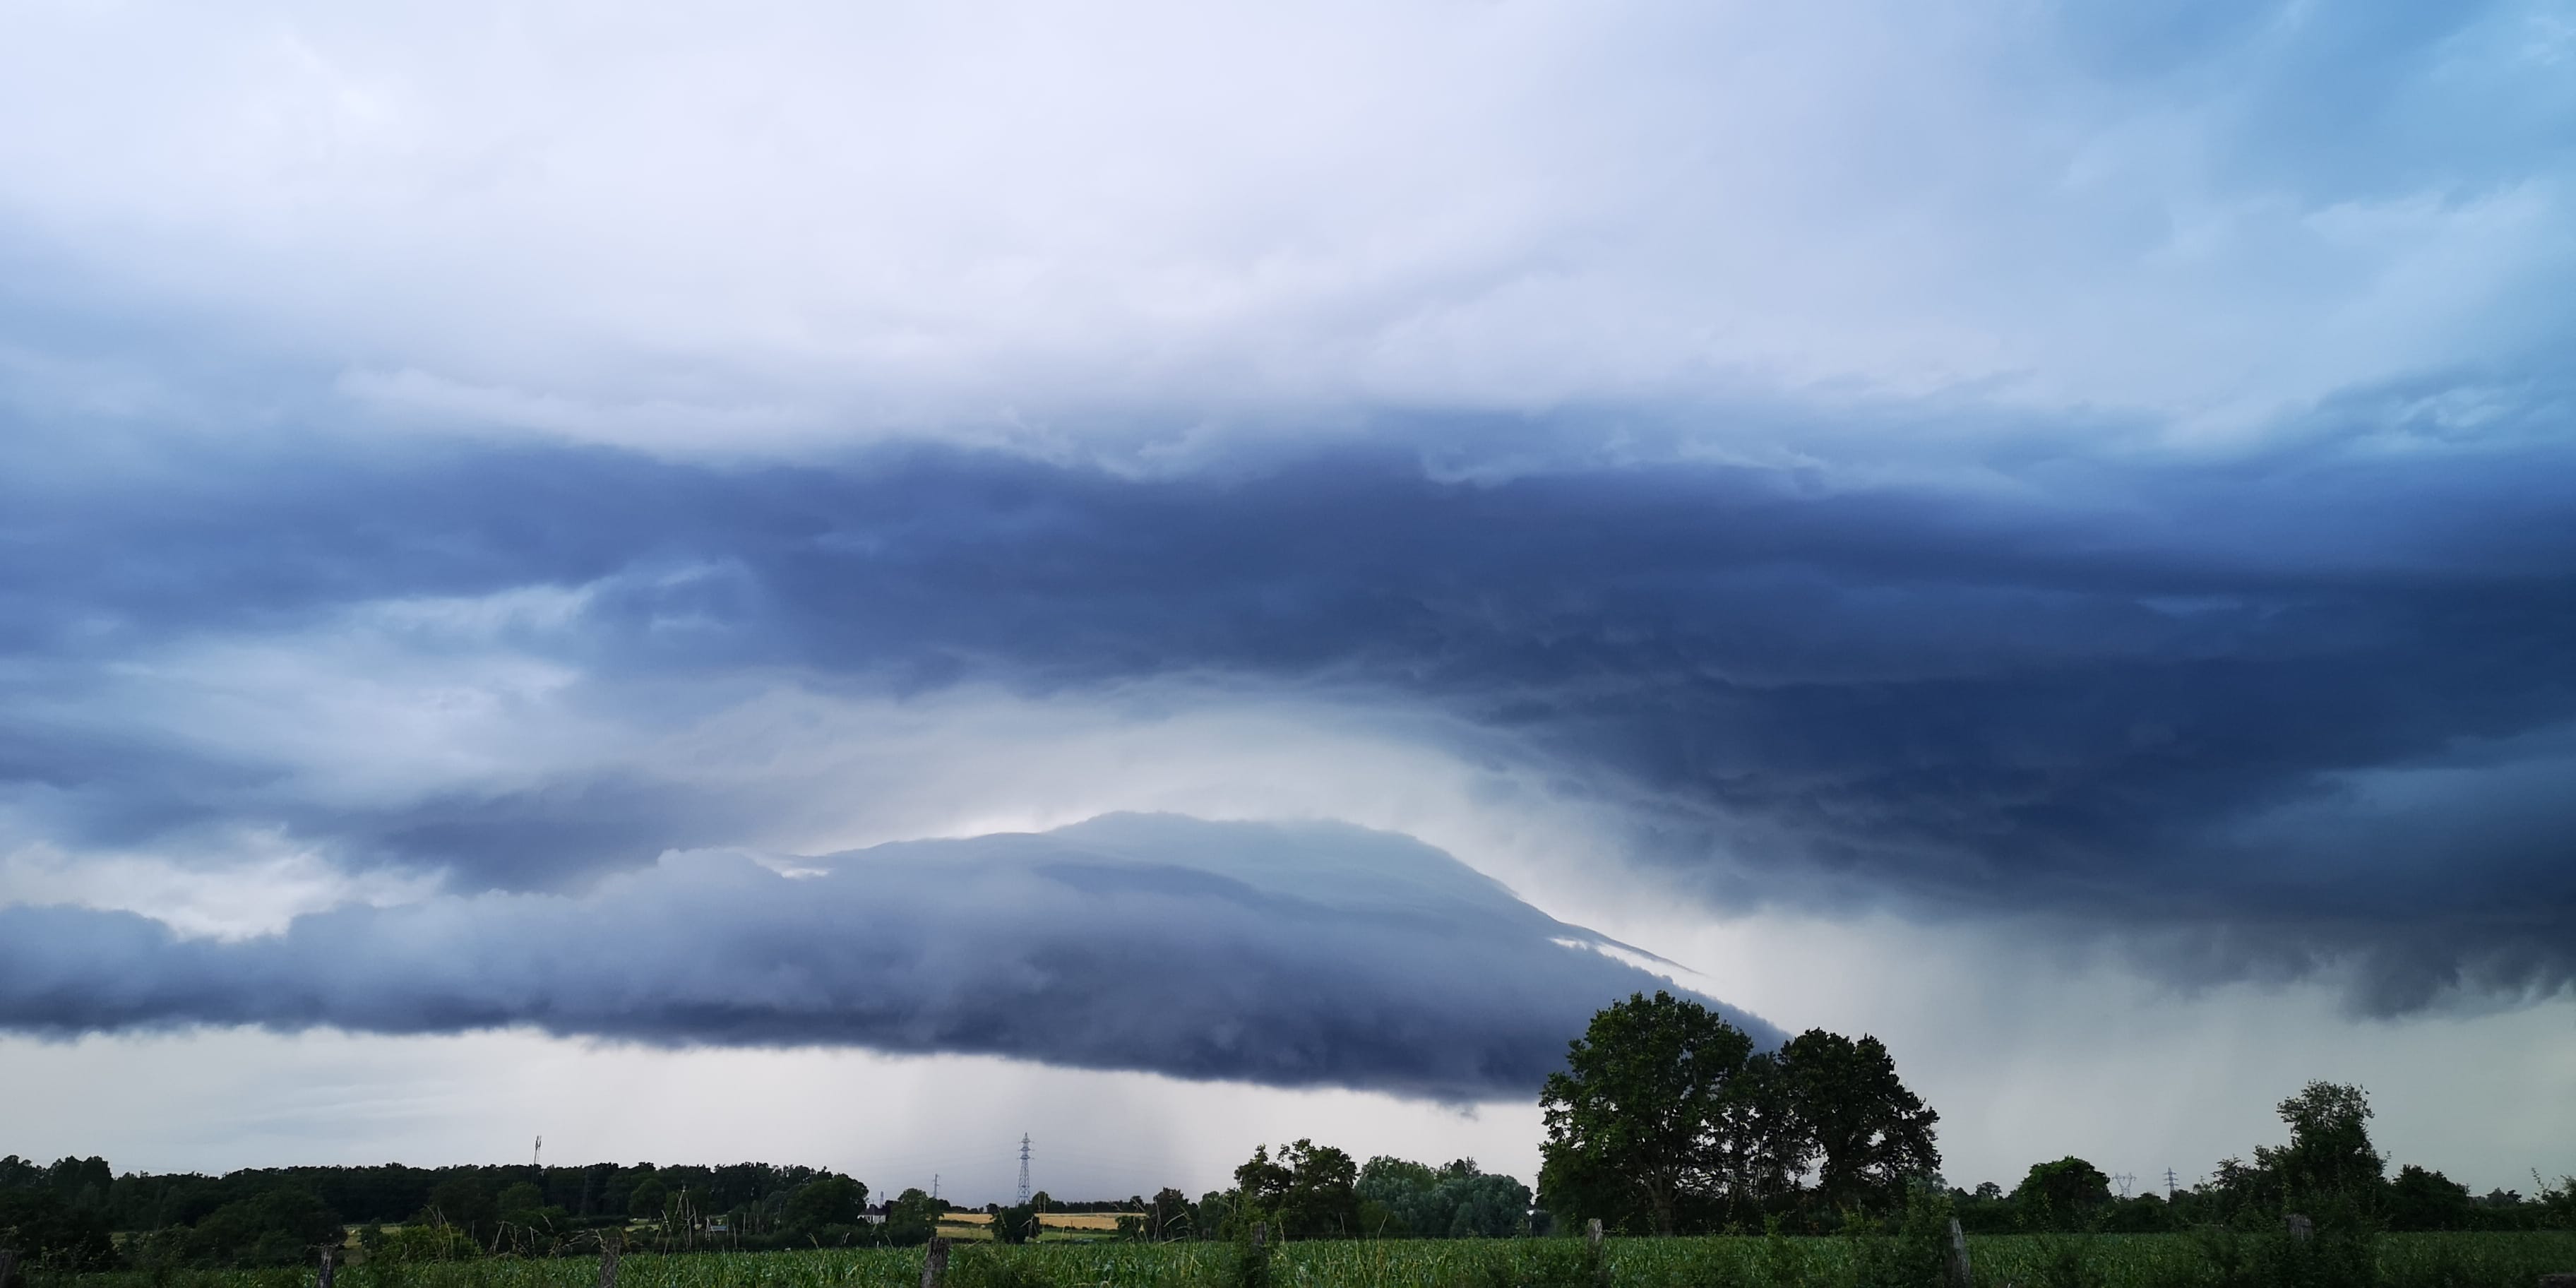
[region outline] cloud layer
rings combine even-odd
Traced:
[[[808,860],[759,860],[734,852],[675,853],[580,897],[491,894],[307,915],[281,934],[228,943],[181,939],[141,916],[56,907],[0,909],[0,1027],[51,1035],[206,1024],[407,1034],[527,1026],[555,1034],[669,1045],[856,1045],[897,1052],[971,1052],[1075,1066],[1290,1086],[1341,1085],[1453,1100],[1529,1097],[1598,1006],[1669,982],[1604,953],[1625,948],[1542,915],[1447,855],[1400,837],[1331,825],[1218,824],[1129,814],[1041,834],[905,843]],[[1781,1036],[1762,1020],[1728,1013],[1766,1043]]]
[[[1526,1076],[1536,1040],[1492,1009],[1385,1050],[1319,1012],[1270,1010],[1279,1046],[1194,1052],[1140,1013],[1066,1029],[1024,1007],[871,1010],[885,963],[824,934],[822,915],[879,925],[841,875],[798,882],[697,851],[829,852],[885,839],[1026,831],[1125,807],[1248,819],[1362,819],[1723,916],[1772,909],[2031,927],[2122,944],[2167,980],[2334,975],[2370,1013],[2559,996],[2576,980],[2576,687],[2576,435],[2574,34],[2553,3],[1851,7],[1367,4],[1252,15],[1154,3],[1073,19],[1040,6],[336,5],[247,0],[235,5],[14,5],[0,21],[0,622],[0,895],[22,978],[86,981],[58,1017],[22,982],[28,1024],[329,1023],[407,1031],[518,1020],[655,1041],[826,1040],[1457,1093]],[[1029,942],[1093,952],[1091,922],[1154,939],[1168,892],[1084,893],[1014,859],[986,878]],[[1247,927],[1245,972],[1324,971],[1355,1016],[1421,1005],[1391,938],[1348,975]],[[1613,966],[1536,949],[1496,968],[1567,1007]],[[590,927],[604,908],[642,921],[701,911],[670,961]],[[887,863],[873,881],[944,930],[970,906]],[[779,925],[826,986],[816,1002],[760,969]],[[748,967],[716,991],[770,1000],[729,1012],[683,970],[688,954]],[[338,994],[317,960],[363,950],[399,969]],[[617,964],[632,989],[545,955],[549,935]],[[1213,919],[1305,906],[1205,888]],[[886,923],[874,942],[962,953]]]
[[[1389,453],[1313,454],[1227,475],[1137,478],[992,454],[910,450],[836,468],[721,470],[583,450],[434,448],[239,458],[153,486],[22,482],[9,498],[17,678],[11,800],[37,833],[81,845],[169,844],[195,827],[258,818],[351,864],[446,868],[466,887],[543,888],[648,860],[664,847],[738,841],[774,803],[757,776],[620,760],[613,733],[685,726],[786,678],[817,693],[927,695],[978,685],[1028,701],[1199,677],[1296,700],[1433,720],[1388,735],[1518,766],[1626,820],[1631,851],[1688,877],[1722,906],[1891,904],[1929,915],[2043,912],[2106,928],[2190,937],[2183,971],[2304,970],[2325,958],[2367,958],[2373,1009],[2413,1007],[2457,984],[2550,991],[2566,982],[2575,902],[2554,781],[2571,754],[2572,514],[2558,449],[2390,451],[2350,438],[2225,466],[2106,469],[2077,459],[2022,463],[2005,487],[1859,486],[1791,471],[1688,465],[1550,468],[1455,482]],[[321,685],[318,665],[375,690],[365,718],[422,722],[410,752],[334,715],[262,709]],[[106,565],[68,565],[46,550],[114,549]]]
[[[28,312],[0,331],[65,398],[128,406],[155,390],[273,410],[277,388],[236,389],[232,363],[280,363],[347,418],[562,436],[691,452],[803,446],[892,432],[1062,445],[1371,413],[1699,403],[1750,396],[1969,397],[2013,407],[2141,413],[2176,437],[2258,434],[2274,416],[2390,375],[2546,361],[2570,320],[2568,34],[2553,3],[2192,4],[2143,20],[2105,4],[1913,6],[1323,4],[1264,14],[1149,2],[1076,18],[1037,4],[836,7],[811,3],[377,6],[250,0],[225,5],[14,5],[1,28],[0,247]],[[37,361],[66,346],[98,366]]]

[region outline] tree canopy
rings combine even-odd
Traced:
[[[1904,1086],[1883,1043],[1811,1029],[1774,1052],[1756,1052],[1752,1039],[1699,1002],[1662,993],[1632,996],[1599,1012],[1569,1050],[1566,1068],[1549,1079],[1540,1098],[1548,1138],[1542,1148],[1541,1198],[1549,1211],[1570,1217],[1600,1217],[1613,1226],[1659,1233],[1760,1219],[1787,1209],[1887,1211],[1902,1205],[1906,1183],[1937,1173],[1936,1114]]]
[[[1939,1117],[1899,1080],[1891,1054],[1876,1037],[1849,1038],[1813,1028],[1788,1042],[1777,1055],[1779,1093],[1788,1107],[1787,1117],[1813,1146],[1817,1161],[1816,1192],[1829,1208],[1879,1211],[1900,1206],[1907,1182],[1936,1175],[1941,1164],[1934,1131]]]
[[[1672,1234],[1695,1199],[1703,1198],[1720,1174],[1720,1124],[1726,1121],[1753,1050],[1751,1038],[1699,1003],[1658,991],[1651,999],[1638,993],[1595,1014],[1583,1036],[1570,1042],[1566,1069],[1548,1077],[1540,1098],[1547,1137],[1542,1150],[1542,1187],[1562,1201],[1607,1213],[1642,1213],[1655,1233]]]
[[[1282,1238],[1346,1237],[1359,1233],[1356,1189],[1357,1165],[1345,1151],[1303,1139],[1281,1146],[1274,1157],[1266,1147],[1257,1147],[1252,1157],[1235,1171],[1238,1220],[1271,1220]]]
[[[1379,1155],[1360,1168],[1356,1190],[1359,1203],[1359,1232],[1371,1236],[1390,1234],[1448,1238],[1509,1236],[1528,1232],[1531,1190],[1513,1177],[1483,1173],[1473,1159],[1459,1159],[1437,1169],[1421,1163]]]
[[[2361,1087],[2313,1080],[2296,1094],[2281,1101],[2276,1111],[2292,1133],[2289,1145],[2276,1149],[2257,1148],[2258,1163],[2274,1172],[2284,1198],[2292,1202],[2362,1202],[2382,1184],[2386,1162],[2374,1147],[2367,1125],[2374,1114]]]
[[[2028,1228],[2072,1230],[2084,1228],[2085,1223],[2112,1201],[2109,1178],[2094,1164],[2071,1155],[2052,1162],[2035,1164],[2010,1197]]]

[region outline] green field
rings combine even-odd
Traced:
[[[2576,1270],[2576,1233],[2387,1234],[2363,1246],[2375,1269],[2357,1274],[2276,1237],[2217,1240],[2192,1235],[1986,1236],[1969,1240],[1976,1284],[2175,1288],[2186,1285],[2429,1288],[2529,1288],[2546,1272]],[[1308,1241],[1278,1248],[1268,1271],[1272,1288],[1598,1288],[1600,1282],[1577,1239]],[[1882,1240],[1713,1238],[1607,1240],[1600,1267],[1615,1288],[1725,1288],[1730,1285],[1859,1288],[1920,1282],[1891,1260],[1899,1250]],[[1226,1243],[1064,1243],[1012,1248],[960,1245],[947,1282],[954,1288],[1145,1288],[1230,1288],[1242,1282],[1241,1252]],[[621,1265],[619,1288],[913,1288],[921,1282],[921,1248],[735,1254],[633,1255]],[[346,1266],[336,1288],[596,1288],[597,1260],[497,1258],[444,1263]],[[35,1278],[43,1288],[310,1288],[310,1269],[138,1272]]]

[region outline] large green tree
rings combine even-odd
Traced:
[[[2110,1179],[2090,1162],[2070,1155],[2054,1162],[2035,1164],[2010,1197],[2023,1225],[2036,1229],[2068,1231],[2083,1228],[2087,1221],[2111,1202]]]
[[[2464,1229],[2470,1226],[2476,1207],[2465,1186],[2448,1179],[2443,1173],[2408,1164],[2387,1187],[2384,1217],[2388,1228],[2403,1231],[2431,1231]]]
[[[1195,1232],[1191,1216],[1191,1206],[1185,1193],[1173,1187],[1164,1187],[1155,1195],[1146,1211],[1145,1230],[1146,1237],[1159,1241],[1185,1237]]]
[[[787,1199],[783,1213],[788,1233],[810,1237],[829,1227],[854,1225],[859,1222],[868,1197],[867,1187],[853,1178],[826,1174],[798,1188]]]
[[[1815,1028],[1785,1043],[1777,1058],[1779,1089],[1798,1133],[1813,1145],[1818,1196],[1837,1209],[1888,1210],[1901,1204],[1908,1182],[1937,1175],[1941,1163],[1934,1130],[1939,1116],[1900,1081],[1891,1054],[1876,1037],[1848,1038]]]
[[[1345,1237],[1358,1233],[1356,1188],[1357,1164],[1344,1150],[1303,1139],[1280,1147],[1275,1156],[1265,1146],[1257,1146],[1254,1155],[1236,1170],[1237,1213],[1260,1212],[1277,1223],[1277,1234],[1284,1238]]]
[[[2365,1208],[2374,1205],[2384,1178],[2385,1161],[2373,1145],[2367,1125],[2373,1114],[2362,1087],[2314,1080],[2296,1094],[2280,1102],[2277,1113],[2291,1131],[2290,1144],[2280,1149],[2257,1148],[2257,1164],[2273,1172],[2284,1200],[2297,1205],[2336,1204]]]
[[[1750,1037],[1701,1004],[1660,991],[1650,998],[1638,993],[1595,1014],[1584,1035],[1570,1043],[1566,1069],[1549,1077],[1540,1096],[1546,1130],[1540,1186],[1550,1208],[1568,1217],[1599,1216],[1618,1224],[1641,1217],[1655,1233],[1673,1233],[1687,1208],[1712,1192],[1722,1171],[1718,1130],[1754,1049]]]
[[[945,1210],[945,1204],[918,1187],[908,1187],[888,1203],[884,1233],[888,1242],[907,1245],[927,1242],[935,1233],[938,1220]]]

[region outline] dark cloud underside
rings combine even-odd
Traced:
[[[282,935],[232,943],[178,940],[159,924],[127,914],[60,908],[0,908],[0,1027],[53,1034],[211,1023],[417,1034],[526,1024],[557,1034],[671,1045],[855,1045],[900,1052],[973,1052],[1070,1065],[1294,1086],[1341,1085],[1459,1101],[1530,1096],[1594,1008],[1667,982],[1596,952],[1600,937],[1545,917],[1448,856],[1403,838],[1330,825],[1213,824],[1169,816],[1113,816],[1049,834],[906,843],[812,861],[819,875],[787,876],[735,853],[695,852],[610,880],[586,896],[488,895],[305,916]],[[1766,1042],[1780,1035],[1759,1019],[1728,1013]]]
[[[2067,458],[2009,461],[2014,487],[1834,486],[1819,475],[1695,466],[1546,468],[1491,482],[1441,482],[1400,452],[1349,450],[1153,480],[953,450],[886,452],[833,468],[720,469],[603,451],[449,446],[224,457],[96,491],[65,477],[9,489],[0,562],[13,653],[57,692],[80,685],[84,659],[198,632],[288,631],[367,599],[588,587],[570,627],[509,642],[600,679],[674,686],[778,667],[873,691],[913,693],[971,680],[1038,694],[1186,672],[1386,701],[1457,717],[1630,816],[1643,853],[1703,873],[1718,898],[1831,905],[1861,899],[1950,914],[2042,910],[2108,926],[2213,934],[2229,954],[2377,953],[2397,978],[2372,1004],[2401,1006],[2456,978],[2547,989],[2567,980],[2576,908],[2569,811],[2546,786],[2576,712],[2576,509],[2563,452],[2370,454],[2333,443],[2228,464],[2109,471]],[[270,799],[264,809],[359,860],[452,865],[467,883],[522,889],[647,860],[667,844],[717,843],[750,806],[699,786],[630,780],[532,783],[352,812]],[[248,767],[118,753],[38,728],[0,741],[0,760],[63,828],[113,833],[234,808]]]

